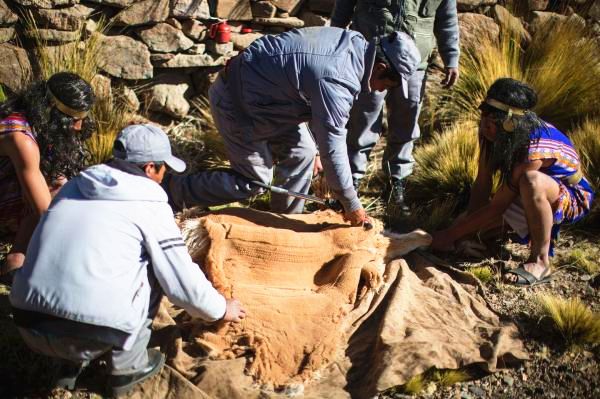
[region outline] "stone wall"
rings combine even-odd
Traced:
[[[24,21],[29,14],[38,26],[38,34],[52,46],[64,46],[76,40],[81,34],[88,35],[97,30],[98,22],[102,19],[110,21],[110,28],[102,34],[100,49],[102,73],[104,77],[132,88],[141,95],[141,107],[180,120],[190,112],[189,100],[195,96],[205,94],[210,75],[224,65],[226,60],[264,34],[279,33],[290,28],[327,25],[335,0],[81,0],[0,0],[0,83],[10,91],[19,90],[27,79],[26,73],[31,67],[33,54],[30,50],[32,35]],[[525,38],[543,21],[554,18],[563,18],[575,14],[600,36],[600,0],[516,0],[515,16],[508,12],[504,0],[458,0],[462,45],[472,45],[483,35],[498,35],[500,22],[520,31]],[[218,44],[208,36],[210,25],[220,19],[228,19],[232,31],[230,43]],[[140,102],[133,98],[131,102],[137,107]],[[250,27],[251,33],[242,33],[242,27],[246,32]]]

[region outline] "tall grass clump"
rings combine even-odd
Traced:
[[[207,99],[199,96],[191,101],[192,111],[182,122],[175,125],[168,129],[167,133],[171,138],[174,152],[185,161],[188,166],[187,172],[196,172],[200,170],[223,167],[228,167],[229,163],[224,143],[217,129],[211,113],[209,103]]]
[[[416,161],[414,173],[409,177],[409,182],[407,186],[407,200],[416,207],[420,221],[425,227],[436,228],[445,224],[462,209],[468,204],[471,187],[477,175],[479,154],[477,128],[474,121],[461,121],[440,132],[434,133],[429,141],[415,149],[414,156]]]
[[[37,66],[41,79],[47,79],[57,72],[68,71],[77,74],[93,86],[96,97],[96,101],[90,113],[91,117],[96,123],[96,131],[86,143],[90,155],[89,164],[100,163],[110,158],[114,140],[119,131],[131,121],[134,115],[125,104],[121,90],[117,88],[113,90],[108,84],[108,87],[102,85],[102,79],[98,79],[101,60],[99,56],[103,39],[101,34],[109,28],[109,24],[102,20],[98,24],[97,32],[87,33],[83,24],[78,31],[78,39],[65,45],[57,46],[50,46],[48,42],[42,38],[33,17],[30,13],[25,19],[26,29],[35,44]]]
[[[462,119],[475,119],[479,117],[477,107],[485,97],[486,91],[495,80],[502,77],[509,77],[526,82],[533,86],[539,95],[539,100],[534,110],[541,118],[550,122],[561,128],[566,129],[576,122],[589,115],[598,114],[600,94],[600,44],[590,37],[585,27],[574,19],[570,18],[565,21],[558,21],[545,24],[537,30],[528,44],[509,29],[504,28],[499,40],[483,37],[479,46],[473,49],[465,49],[460,62],[461,76],[453,90],[444,95],[439,104],[440,109],[435,112],[441,122],[446,123]]]
[[[566,263],[575,267],[589,274],[594,274],[600,270],[600,252],[596,251],[588,250],[587,251],[579,248],[575,248],[570,251],[567,256],[565,260]]]
[[[600,118],[588,118],[575,128],[571,134],[569,135],[580,157],[581,162],[584,174],[593,186],[596,191],[600,190]],[[591,213],[588,217],[583,219],[583,223],[593,223],[600,220],[600,200],[596,199],[592,205]]]
[[[537,297],[538,302],[541,307],[541,314],[551,319],[554,329],[564,338],[566,345],[600,344],[600,315],[592,311],[583,303],[577,298],[571,298],[567,299],[547,294],[542,294]]]
[[[4,102],[6,100],[6,96],[3,90],[2,85],[0,85],[0,102]]]

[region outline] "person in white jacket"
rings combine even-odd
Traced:
[[[159,372],[164,363],[164,356],[157,350],[146,348],[150,337],[150,326],[163,293],[175,304],[185,309],[190,315],[209,321],[221,320],[238,322],[245,317],[245,311],[237,300],[224,298],[211,284],[190,257],[160,183],[168,167],[181,173],[187,165],[172,155],[168,138],[163,131],[153,125],[132,125],[122,130],[115,141],[112,161],[86,169],[64,186],[40,220],[29,245],[25,264],[16,274],[10,297],[15,322],[26,344],[33,350],[65,361],[64,371],[55,385],[73,389],[78,375],[91,360],[105,356],[112,368],[108,383],[110,393],[117,395],[127,392],[136,384]]]

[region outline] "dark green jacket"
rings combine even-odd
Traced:
[[[395,30],[404,30],[414,38],[422,57],[419,69],[425,69],[429,58],[437,40],[438,49],[446,67],[458,67],[459,51],[459,33],[456,0],[336,0],[331,22],[332,26],[345,28],[352,21],[351,28],[360,32],[368,39],[378,35],[387,34]]]

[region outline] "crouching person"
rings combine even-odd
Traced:
[[[64,373],[55,385],[73,389],[79,372],[92,360],[105,355],[111,368],[108,384],[110,394],[117,395],[125,393],[138,383],[159,372],[164,363],[164,356],[157,350],[147,348],[152,320],[155,315],[163,292],[175,304],[183,308],[193,316],[209,321],[221,320],[238,322],[246,315],[238,301],[226,299],[216,291],[190,257],[167,201],[167,195],[159,185],[168,167],[180,173],[186,168],[185,163],[172,155],[168,138],[162,130],[150,125],[132,125],[121,131],[114,144],[114,160],[88,168],[65,185],[37,226],[29,246],[24,267],[17,272],[10,297],[15,322],[26,344],[33,350],[65,361]]]

